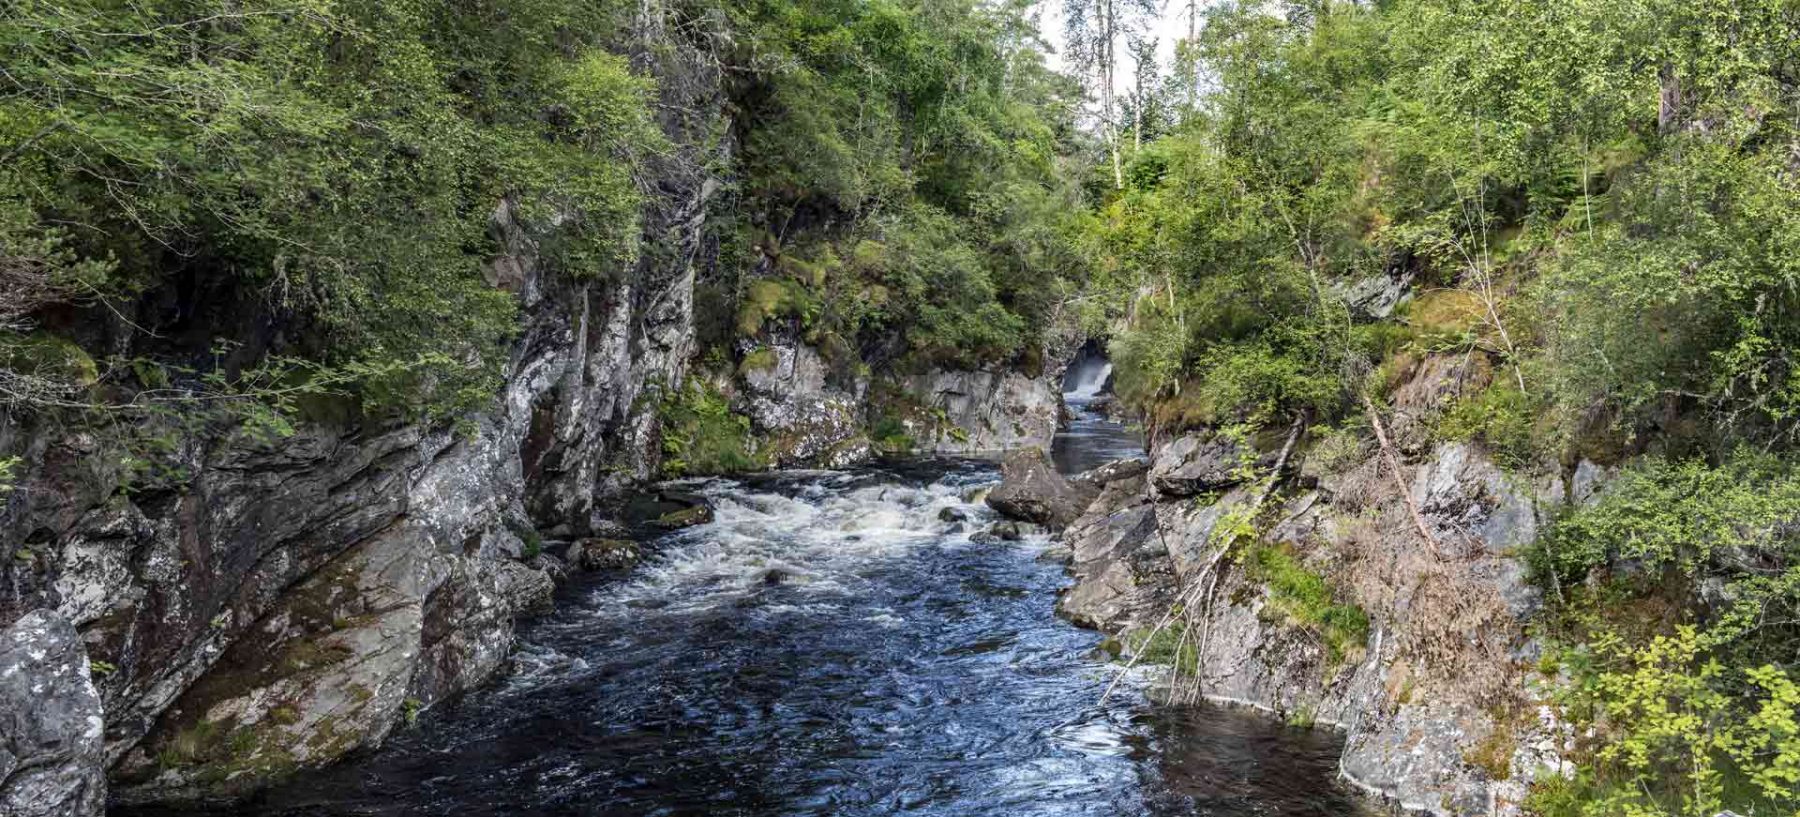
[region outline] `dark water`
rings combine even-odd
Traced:
[[[1066,583],[1060,563],[1040,558],[1049,541],[976,544],[967,535],[990,518],[985,508],[965,501],[966,491],[996,479],[990,465],[932,463],[843,473],[801,473],[747,481],[714,481],[698,488],[718,504],[717,522],[668,537],[645,565],[625,579],[568,588],[556,614],[523,629],[518,672],[496,686],[429,713],[378,753],[297,782],[230,813],[252,815],[1100,815],[1336,815],[1356,813],[1359,806],[1333,782],[1338,739],[1218,708],[1166,709],[1147,703],[1145,676],[1133,676],[1103,705],[1100,694],[1118,668],[1096,657],[1097,636],[1054,617],[1054,593]]]
[[[1078,473],[1119,459],[1143,455],[1141,435],[1090,410],[1090,403],[1103,395],[1108,389],[1112,367],[1106,359],[1089,353],[1084,349],[1066,373],[1064,383],[1064,400],[1070,415],[1067,427],[1057,435],[1051,456],[1059,471],[1066,473]]]

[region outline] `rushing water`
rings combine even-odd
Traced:
[[[831,473],[811,472],[697,485],[717,505],[717,521],[663,538],[645,564],[622,580],[595,580],[565,589],[556,613],[522,630],[517,672],[495,686],[433,711],[378,752],[274,791],[232,813],[254,815],[1007,815],[1336,815],[1356,812],[1356,803],[1333,782],[1336,737],[1277,725],[1259,716],[1209,707],[1173,710],[1148,703],[1143,676],[1132,676],[1103,704],[1101,693],[1118,669],[1095,649],[1101,637],[1055,618],[1054,593],[1067,582],[1048,541],[982,542],[969,537],[992,519],[970,492],[997,479],[988,463],[935,462]],[[1083,447],[1087,458],[1136,450],[1133,438],[1116,427],[1093,426],[1058,443]]]

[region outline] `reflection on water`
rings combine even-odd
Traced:
[[[567,588],[557,613],[523,630],[518,672],[495,687],[434,711],[379,752],[295,783],[230,813],[262,815],[995,815],[1319,815],[1352,813],[1356,804],[1333,783],[1335,737],[1286,728],[1253,715],[1210,708],[1171,710],[1151,706],[1137,677],[1102,706],[1099,696],[1116,668],[1095,658],[1098,637],[1053,616],[1054,593],[1067,582],[1059,564],[1040,558],[1049,541],[976,543],[967,535],[992,519],[987,508],[964,501],[970,490],[996,478],[989,465],[937,462],[894,470],[798,474],[698,486],[718,507],[716,522],[667,537],[646,565],[624,580]]]

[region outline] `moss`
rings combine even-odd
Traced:
[[[802,328],[810,326],[816,318],[820,308],[819,300],[799,282],[790,278],[762,278],[751,282],[746,288],[740,304],[736,323],[739,334],[744,337],[755,336],[769,319],[785,318],[798,320]]]
[[[1510,778],[1512,773],[1511,762],[1518,743],[1511,719],[1500,719],[1482,740],[1465,750],[1463,758],[1469,765],[1482,771],[1492,780],[1505,780]]]
[[[527,560],[535,558],[542,553],[543,543],[542,535],[531,525],[525,521],[507,517],[504,522],[507,529],[522,541],[522,558]]]
[[[1186,628],[1178,624],[1154,630],[1138,630],[1127,633],[1124,638],[1127,651],[1136,656],[1140,662],[1172,667],[1175,672],[1182,674],[1194,674],[1198,667],[1197,646],[1192,638],[1182,638]]]
[[[703,505],[697,505],[690,507],[684,508],[664,513],[654,521],[657,526],[667,529],[677,529],[705,523],[711,521],[712,515],[711,509]]]
[[[762,469],[768,464],[751,432],[749,419],[731,410],[729,402],[717,386],[695,377],[682,388],[666,394],[659,410],[662,434],[663,472],[671,476],[726,474]]]
[[[1419,335],[1418,342],[1429,349],[1446,344],[1464,344],[1473,337],[1486,320],[1485,309],[1480,300],[1468,291],[1457,289],[1437,289],[1420,294],[1405,311],[1405,319]]]
[[[9,337],[0,342],[0,367],[85,387],[98,383],[98,367],[92,357],[71,340],[40,332],[22,337]]]
[[[902,421],[894,417],[886,416],[877,419],[871,427],[869,434],[873,445],[879,450],[886,453],[900,453],[913,450],[915,442]]]
[[[757,348],[744,356],[738,367],[738,371],[740,375],[752,372],[767,372],[772,370],[778,365],[779,359],[774,349],[766,346]]]
[[[1439,439],[1478,442],[1502,464],[1514,468],[1527,467],[1538,459],[1536,452],[1550,448],[1550,426],[1541,400],[1535,399],[1519,389],[1515,381],[1502,378],[1497,380],[1481,391],[1458,400],[1436,423],[1434,432]]]

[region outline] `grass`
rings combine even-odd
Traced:
[[[1287,547],[1258,544],[1245,555],[1245,568],[1250,577],[1268,590],[1268,608],[1283,617],[1289,624],[1306,629],[1318,635],[1334,667],[1366,646],[1370,625],[1366,613],[1355,605],[1337,602],[1332,588],[1324,577],[1305,568]]]

